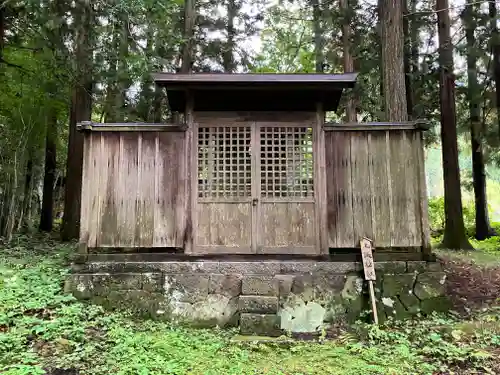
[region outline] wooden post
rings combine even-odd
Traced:
[[[376,277],[373,257],[372,250],[373,249],[371,240],[364,237],[360,242],[362,258],[364,272],[365,278],[368,282],[373,315],[375,324],[378,325],[378,316],[374,291],[373,281],[375,281]]]

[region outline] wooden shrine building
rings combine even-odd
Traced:
[[[78,124],[84,136],[80,247],[82,253],[67,279],[66,289],[79,298],[87,298],[172,321],[207,326],[238,325],[242,334],[280,335],[286,332],[319,332],[330,325],[361,318],[369,307],[360,260],[360,240],[366,237],[373,241],[375,290],[380,319],[447,309],[444,271],[430,256],[422,123],[325,123],[326,111],[337,111],[343,90],[355,86],[356,74],[157,74],[153,75],[156,84],[166,88],[169,107],[178,124],[103,124],[88,122]]]
[[[192,255],[209,254],[283,254],[322,255],[338,252],[357,251],[361,237],[372,238],[375,247],[383,251],[413,253],[417,258],[425,255],[429,245],[422,131],[425,127],[418,123],[325,123],[325,112],[337,110],[343,90],[354,86],[357,74],[181,74],[159,73],[154,75],[155,83],[166,88],[170,111],[179,113],[180,122],[176,124],[102,124],[85,122],[78,125],[84,133],[84,155],[80,241],[90,252],[151,251],[174,251]]]

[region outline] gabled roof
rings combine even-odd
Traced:
[[[152,75],[156,84],[166,87],[171,110],[183,112],[186,104],[186,91],[191,91],[194,98],[194,109],[200,111],[233,111],[237,110],[286,111],[314,111],[318,102],[322,103],[324,109],[329,111],[337,109],[343,89],[353,87],[357,77],[357,73],[339,74],[317,74],[299,73],[295,74],[253,73],[238,74],[220,73],[198,73],[188,74],[166,73],[156,73]]]

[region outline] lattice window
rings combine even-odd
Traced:
[[[198,134],[198,196],[201,198],[214,198],[247,197],[251,196],[251,158],[250,154],[251,130],[250,126],[240,127],[227,127],[200,127]]]
[[[281,197],[312,197],[314,192],[313,183],[313,158],[312,135],[312,128],[294,127],[262,127],[260,131],[261,141],[261,166],[260,170],[261,176],[261,196],[270,198]]]

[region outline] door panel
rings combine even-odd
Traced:
[[[220,126],[202,126],[198,128],[197,153],[198,171],[197,202],[196,207],[195,252],[202,253],[248,253],[252,251],[252,159],[250,151],[252,128],[249,124],[244,126],[240,124],[236,126],[230,125]]]
[[[199,126],[197,134],[197,147],[198,177],[195,216],[195,253],[291,253],[314,254],[319,252],[314,184],[314,165],[312,139],[313,127],[302,124],[279,125],[259,122],[223,126],[209,125]]]
[[[259,191],[259,236],[258,253],[316,253],[317,247],[316,218],[314,192],[314,165],[312,141],[312,127],[306,127],[302,124],[294,126],[276,126],[260,124],[258,131],[260,148],[259,163],[260,176]]]
[[[233,248],[234,252],[241,253],[250,253],[251,237],[250,225],[251,217],[250,203],[219,203],[199,202],[197,213],[197,245],[205,247],[212,247],[213,252],[220,252],[220,247],[228,247]]]
[[[315,224],[315,208],[313,202],[277,202],[273,203],[269,202],[261,203],[261,245],[260,252],[267,253],[279,253],[283,252],[302,253],[314,253],[316,241]]]

